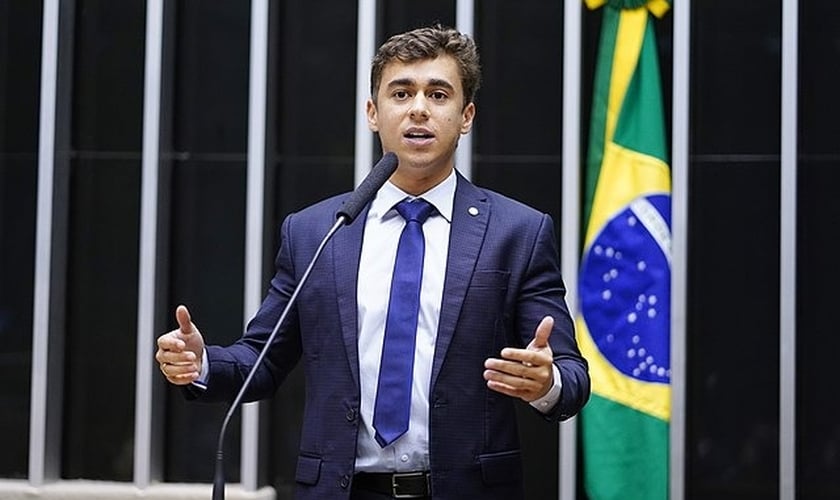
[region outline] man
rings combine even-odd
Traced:
[[[470,37],[437,25],[393,36],[381,47],[373,60],[367,118],[370,129],[379,135],[383,151],[397,154],[398,168],[357,221],[336,233],[317,263],[245,396],[246,401],[269,397],[302,357],[306,381],[306,403],[296,477],[298,498],[373,499],[406,495],[410,498],[513,499],[523,497],[521,461],[515,412],[518,399],[528,402],[550,422],[569,418],[580,410],[590,396],[587,366],[577,347],[567,306],[551,218],[501,195],[475,187],[453,169],[458,137],[470,131],[476,111],[474,97],[480,81],[478,54]],[[188,386],[190,397],[228,402],[235,397],[324,234],[332,227],[347,195],[339,195],[291,215],[284,221],[274,277],[265,299],[240,340],[228,347],[206,346],[184,305],[176,310],[179,328],[158,338],[157,361],[170,383]],[[411,348],[399,357],[385,347],[392,315],[406,312],[398,295],[408,287],[391,275],[402,247],[400,232],[410,225],[422,234],[422,280],[418,283],[419,313],[411,315]],[[407,370],[406,407],[394,411],[405,419],[395,431],[386,430],[387,384],[378,379],[393,367]],[[405,199],[415,200],[411,205],[429,203],[425,223],[402,217]]]

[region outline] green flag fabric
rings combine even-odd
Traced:
[[[594,83],[591,126],[585,176],[584,214],[586,225],[579,281],[580,312],[576,320],[581,348],[591,367],[592,397],[580,416],[584,486],[589,499],[655,500],[668,498],[668,441],[670,410],[670,263],[671,185],[657,49],[651,14],[661,18],[670,6],[665,0],[585,0],[590,8],[603,7],[602,29]]]

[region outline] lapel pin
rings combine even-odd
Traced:
[[[468,213],[472,216],[476,216],[479,214],[479,210],[475,207],[469,207],[468,209]]]

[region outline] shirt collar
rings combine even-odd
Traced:
[[[422,198],[434,206],[442,217],[451,223],[452,217],[457,178],[454,168],[448,177],[443,181],[429,190],[417,196]],[[403,191],[388,180],[380,189],[372,202],[368,218],[384,218],[396,215],[396,211],[392,210],[396,204],[406,198],[416,198]]]

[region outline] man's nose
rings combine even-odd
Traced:
[[[424,94],[418,91],[413,100],[410,112],[412,119],[423,119],[428,118],[429,114],[428,100]]]

